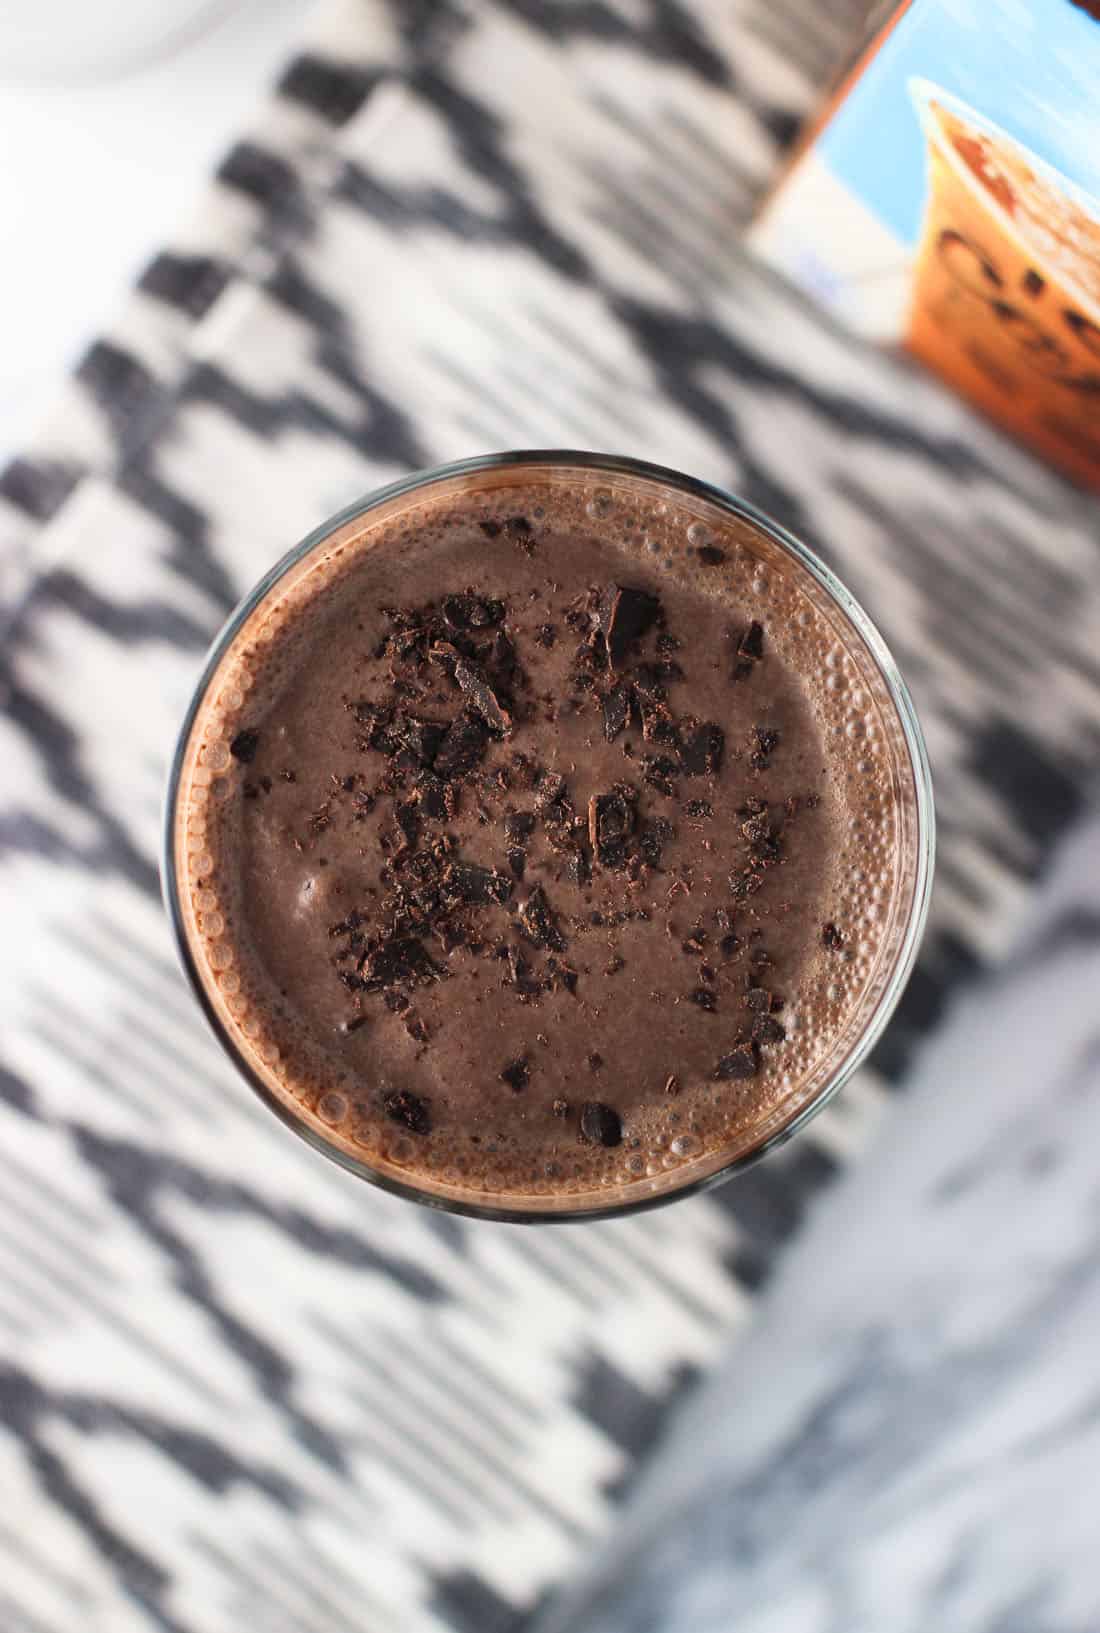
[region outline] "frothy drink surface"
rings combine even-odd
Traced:
[[[327,1141],[380,1172],[458,1198],[617,1201],[754,1145],[811,1095],[856,1036],[889,975],[911,896],[912,769],[878,667],[836,607],[789,554],[749,524],[651,484],[620,487],[526,471],[521,480],[420,495],[342,526],[276,585],[230,645],[199,709],[183,766],[175,842],[190,955],[225,1029],[270,1091]]]

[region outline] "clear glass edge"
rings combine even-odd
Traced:
[[[750,1167],[794,1137],[831,1102],[867,1058],[889,1023],[913,970],[924,933],[933,885],[936,825],[931,770],[923,734],[911,695],[882,635],[854,596],[808,546],[755,506],[716,485],[657,464],[628,457],[569,450],[517,450],[471,457],[412,473],[363,496],[331,516],[286,552],[239,602],[213,639],[179,732],[168,775],[162,819],[161,875],[162,897],[183,971],[215,1038],[248,1085],[281,1121],[315,1150],[350,1173],[402,1199],[465,1217],[512,1224],[575,1223],[625,1217],[699,1195]],[[185,752],[199,708],[228,646],[256,607],[285,573],[340,527],[384,503],[444,480],[522,465],[561,465],[618,475],[647,478],[706,501],[760,529],[793,554],[853,624],[882,673],[897,713],[913,771],[917,821],[917,850],[912,909],[891,977],[861,1038],[829,1083],[780,1130],[709,1174],[659,1193],[619,1203],[560,1211],[506,1207],[433,1195],[383,1172],[330,1144],[277,1096],[241,1056],[216,1014],[193,958],[180,907],[174,843],[176,803]]]

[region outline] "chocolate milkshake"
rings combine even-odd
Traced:
[[[830,1088],[888,999],[911,952],[927,882],[916,747],[874,651],[831,593],[779,537],[700,491],[639,467],[517,458],[415,484],[339,523],[297,557],[223,640],[184,736],[169,821],[175,909],[189,967],[221,1036],[271,1103],[312,1140],[369,1176],[441,1204],[525,1215],[586,1212],[644,1202],[703,1181],[774,1138]]]

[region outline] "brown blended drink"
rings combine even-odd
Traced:
[[[791,1131],[838,1087],[884,1025],[913,962],[928,894],[932,819],[924,751],[904,688],[866,618],[807,551],[747,507],[690,479],[634,462],[568,453],[502,455],[401,481],[318,531],[245,602],[218,641],[180,740],[169,797],[165,881],[185,964],[218,1035],[256,1089],[304,1137],[358,1174],[436,1206],[517,1219],[574,1217],[650,1204],[713,1180]]]
[[[1026,438],[1071,475],[1095,485],[1100,467],[1100,203],[950,94],[920,80],[913,87],[928,144],[929,198],[916,260],[905,345],[1011,432]]]

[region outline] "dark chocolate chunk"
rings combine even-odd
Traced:
[[[525,873],[527,854],[523,848],[517,847],[510,847],[505,855],[510,869],[516,879],[522,880]]]
[[[622,1139],[622,1126],[620,1116],[612,1107],[600,1102],[587,1102],[582,1106],[580,1120],[580,1135],[585,1142],[606,1147],[614,1147],[620,1144]]]
[[[660,867],[664,845],[676,834],[673,826],[666,818],[658,817],[646,823],[638,841],[638,853],[642,861],[652,868]]]
[[[495,600],[484,600],[471,594],[446,596],[442,604],[442,612],[445,622],[453,629],[460,631],[480,630],[499,624],[504,614],[503,604]]]
[[[713,813],[712,807],[708,801],[700,799],[688,800],[684,808],[685,814],[694,819],[702,819],[711,817]]]
[[[343,1034],[350,1035],[363,1027],[366,1023],[367,1017],[363,1015],[356,1015],[341,1023],[340,1029]]]
[[[499,536],[502,530],[502,524],[495,520],[483,520],[479,522],[479,527],[488,538],[495,538]]]
[[[758,1061],[753,1045],[740,1045],[718,1061],[713,1076],[716,1081],[747,1079],[756,1075],[758,1068]]]
[[[525,902],[520,905],[518,915],[521,927],[528,940],[537,946],[551,948],[557,951],[564,951],[566,943],[556,925],[551,906],[541,885],[536,885]]]
[[[520,1056],[508,1063],[501,1071],[499,1075],[500,1081],[504,1082],[515,1092],[520,1092],[527,1087],[530,1076],[528,1060],[526,1056]]]
[[[421,942],[414,937],[393,936],[365,954],[360,966],[364,984],[369,990],[378,990],[401,982],[423,983],[439,979],[442,974]]]
[[[704,722],[689,729],[682,734],[679,746],[680,767],[688,776],[715,775],[720,770],[724,746],[724,734],[720,727],[712,722]]]
[[[489,740],[487,728],[480,719],[465,713],[452,722],[435,756],[434,767],[436,774],[445,781],[465,775],[475,768],[483,757]]]
[[[448,729],[447,724],[432,721],[405,714],[396,714],[388,733],[396,751],[407,755],[417,767],[430,768]]]
[[[431,1126],[429,1101],[405,1089],[386,1094],[383,1101],[384,1110],[391,1119],[417,1135],[425,1136],[429,1134]]]
[[[394,812],[395,820],[402,838],[403,845],[409,849],[415,849],[419,838],[421,821],[418,802],[411,800],[396,804]]]
[[[254,728],[244,728],[236,734],[230,742],[229,749],[230,754],[242,764],[249,764],[254,758],[258,748],[260,735],[258,730]]]
[[[590,883],[591,877],[591,867],[588,852],[582,849],[576,849],[569,854],[565,866],[565,877],[578,888],[582,888]]]
[[[511,715],[498,698],[487,678],[478,666],[461,658],[454,666],[454,677],[465,696],[469,707],[485,721],[491,731],[499,735],[505,735],[510,731],[512,723]]]
[[[565,792],[565,780],[559,773],[547,772],[538,777],[535,803],[537,812],[543,812],[561,800]]]
[[[397,988],[390,988],[383,994],[383,1002],[389,1011],[396,1014],[401,1013],[409,1008],[410,1002],[409,996]]]
[[[432,820],[451,820],[457,808],[457,792],[451,784],[443,782],[431,772],[424,772],[418,780],[416,786],[416,793],[422,815]]]
[[[557,631],[554,625],[549,623],[544,623],[537,628],[534,638],[537,644],[548,650],[554,646],[557,636]]]
[[[751,753],[750,762],[755,769],[762,770],[767,768],[771,754],[779,744],[779,734],[777,730],[756,724],[753,728],[754,745]]]
[[[714,993],[708,987],[700,987],[691,991],[688,995],[689,1001],[705,1011],[712,1013],[716,1012],[717,1006]]]
[[[760,660],[763,656],[763,642],[764,632],[763,627],[759,622],[754,620],[740,638],[737,648],[737,654],[739,658],[754,661]]]
[[[701,563],[708,566],[717,566],[726,560],[726,552],[719,547],[712,545],[705,545],[698,548],[696,553]]]
[[[603,638],[609,662],[614,668],[622,663],[632,644],[643,636],[657,620],[660,614],[660,604],[656,597],[643,590],[626,586],[608,585],[601,595],[598,608],[598,629]]]
[[[505,815],[504,828],[506,838],[513,843],[522,843],[533,832],[535,825],[535,818],[531,813],[522,811],[510,811]]]
[[[667,755],[650,756],[642,756],[643,777],[646,783],[666,797],[676,798],[677,788],[674,778],[681,769],[677,762]]]
[[[843,937],[835,925],[830,922],[823,925],[822,937],[823,943],[826,948],[833,951],[839,950],[844,946]]]
[[[440,888],[445,899],[467,905],[486,905],[492,901],[503,906],[513,891],[513,880],[505,873],[467,862],[455,861],[447,865],[442,878]]]
[[[613,741],[626,726],[629,720],[631,700],[631,689],[626,684],[620,684],[604,695],[602,699],[602,708],[605,738],[609,742]]]
[[[626,841],[633,832],[635,824],[635,802],[617,789],[611,793],[592,795],[589,801],[588,814],[589,840],[596,860],[601,866],[611,868],[621,867],[626,859]]]
[[[759,1043],[770,1044],[782,1042],[786,1037],[785,1028],[770,1014],[760,1014],[755,1017],[752,1027],[752,1038]]]

